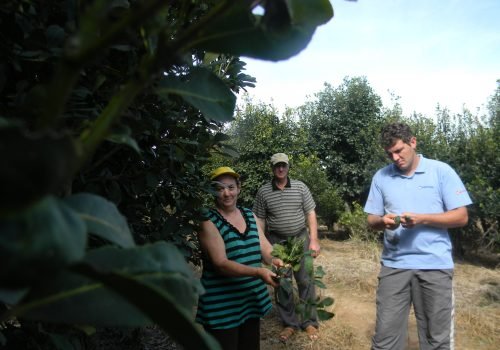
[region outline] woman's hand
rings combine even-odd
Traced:
[[[258,268],[258,273],[257,271],[258,277],[259,277],[267,284],[268,284],[274,287],[278,287],[279,285],[275,279],[273,278],[277,277],[276,273],[275,273],[270,270],[266,268],[260,267],[262,268]]]
[[[272,257],[271,262],[271,266],[274,266],[278,268],[283,267],[284,267],[284,263],[281,259],[274,257]]]

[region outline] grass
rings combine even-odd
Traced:
[[[320,339],[314,342],[310,341],[303,332],[299,332],[285,344],[279,343],[278,336],[281,329],[281,325],[275,310],[263,320],[261,329],[261,350],[283,349],[354,350],[369,348],[375,322],[375,297],[377,285],[377,277],[380,266],[379,260],[381,247],[377,242],[343,241],[334,241],[327,239],[321,239],[321,254],[315,262],[323,267],[326,273],[323,282],[327,285],[327,290],[319,290],[323,295],[332,297],[336,300],[330,310],[336,314],[333,319],[320,323]],[[455,268],[454,284],[456,312],[455,323],[455,341],[457,350],[496,350],[500,341],[500,281],[500,268],[490,268],[459,262]],[[415,321],[410,314],[410,324],[409,349],[419,349],[415,346],[417,338],[414,327]]]

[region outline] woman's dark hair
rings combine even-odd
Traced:
[[[387,124],[383,127],[381,131],[380,138],[380,142],[383,148],[388,148],[395,144],[398,140],[402,140],[404,143],[409,144],[411,140],[414,136],[409,126],[403,123],[398,122],[396,123]]]

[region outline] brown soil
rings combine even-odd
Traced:
[[[322,297],[329,296],[336,300],[330,311],[336,313],[333,319],[322,322],[320,326],[320,339],[311,342],[303,332],[297,332],[285,345],[278,340],[281,325],[275,310],[262,321],[261,336],[261,350],[282,349],[320,349],[350,350],[369,349],[375,323],[375,296],[379,266],[380,247],[374,243],[364,243],[348,241],[334,241],[327,239],[321,239],[322,253],[316,260],[316,265],[321,265],[327,274],[322,280],[328,288],[319,291]],[[456,348],[460,350],[497,350],[500,339],[500,268],[493,269],[462,263],[456,263],[454,283],[456,316],[455,323],[455,335]],[[408,350],[418,349],[418,340],[414,316],[410,313],[408,336]]]

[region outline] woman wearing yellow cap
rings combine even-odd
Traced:
[[[277,276],[267,268],[262,267],[262,262],[282,266],[284,262],[271,256],[272,247],[262,232],[258,230],[255,217],[251,210],[236,205],[241,188],[239,174],[229,167],[219,167],[209,175],[216,194],[215,208],[209,210],[206,221],[202,222],[199,237],[204,257],[203,270],[201,281],[206,292],[200,297],[196,319],[206,330],[218,340],[224,350],[237,350],[248,349],[255,350],[260,348],[260,319],[270,311],[272,305],[266,284],[276,287],[277,283],[272,278]]]

